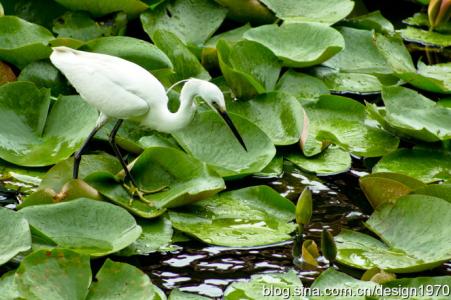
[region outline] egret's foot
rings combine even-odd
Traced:
[[[165,190],[168,189],[168,186],[164,186],[154,190],[143,190],[131,183],[128,185],[124,183],[123,186],[127,189],[131,196],[129,203],[130,207],[131,206],[136,196],[137,198],[143,202],[150,205],[150,201],[145,198],[144,196],[150,194],[157,193]]]

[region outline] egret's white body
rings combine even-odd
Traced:
[[[224,119],[245,150],[246,146],[226,113],[224,97],[220,89],[215,85],[207,81],[192,78],[186,81],[181,91],[179,109],[175,112],[171,112],[168,108],[168,98],[164,86],[150,73],[142,67],[126,60],[114,56],[75,50],[64,46],[53,48],[50,60],[67,78],[83,99],[96,108],[100,113],[96,126],[81,149],[75,154],[74,167],[74,178],[77,178],[81,156],[89,141],[104,124],[110,119],[119,119],[110,136],[110,142],[128,177],[134,182],[115,142],[115,136],[124,119],[135,121],[147,128],[167,133],[171,133],[188,125],[192,119],[196,110],[195,97],[200,96],[209,106],[217,111]]]
[[[98,122],[105,122],[107,118],[126,119],[131,119],[148,128],[167,133],[173,132],[186,126],[192,119],[196,109],[194,98],[199,95],[209,104],[215,103],[223,110],[225,110],[225,103],[223,95],[217,86],[207,81],[192,78],[186,82],[182,89],[180,97],[180,106],[177,112],[171,112],[168,108],[168,98],[164,86],[150,73],[139,65],[117,57],[108,55],[75,50],[67,47],[55,47],[50,57],[51,62],[65,75],[83,99],[96,108],[101,114]]]

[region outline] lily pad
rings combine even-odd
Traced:
[[[208,199],[203,200],[177,210],[170,210],[169,216],[174,228],[199,239],[209,244],[236,247],[249,247],[267,245],[289,240],[290,234],[297,227],[291,222],[294,218],[295,207],[292,202],[281,196],[274,190],[266,186],[256,186],[223,193]]]
[[[47,88],[51,89],[52,95],[57,96],[61,94],[67,95],[71,93],[72,89],[69,85],[66,79],[50,62],[46,61],[37,61],[29,64],[22,70],[17,79],[17,80],[22,81],[30,81],[36,84],[37,87],[42,88]]]
[[[329,68],[325,67],[319,67],[314,69],[314,72],[317,77],[325,83],[328,89],[336,93],[365,94],[379,94],[382,88],[382,84],[376,76],[370,74],[356,73],[352,73],[340,72],[334,69]]]
[[[381,33],[389,34],[394,32],[394,28],[393,24],[382,15],[380,11],[374,11],[367,14],[347,19],[341,22],[343,24],[348,27],[353,27],[353,28],[369,30],[374,30]]]
[[[172,63],[165,53],[154,45],[143,40],[133,38],[124,36],[116,36],[112,37],[103,37],[89,41],[80,49],[84,50],[117,56],[137,64],[148,70],[172,69],[173,67]]]
[[[242,23],[250,22],[253,24],[265,24],[274,22],[276,19],[273,13],[264,5],[260,1],[250,0],[214,0],[228,9],[228,18]]]
[[[437,32],[424,30],[410,26],[406,28],[399,31],[404,40],[417,43],[424,45],[434,46],[441,47],[447,47],[451,46],[451,39],[449,34],[444,34]]]
[[[117,158],[102,152],[101,154],[87,154],[82,156],[79,171],[79,178],[83,179],[90,174],[99,171],[106,171],[114,174],[120,171],[122,168]],[[73,157],[72,157],[60,162],[51,168],[46,174],[42,180],[40,186],[41,189],[48,188],[58,191],[63,187],[65,183],[72,179],[73,163]]]
[[[177,0],[175,1],[169,1],[153,10],[149,10],[141,15],[141,20],[144,30],[153,38],[154,31],[161,30],[169,31],[174,34],[187,45],[200,46],[217,30],[226,17],[227,9],[212,1],[206,0]]]
[[[274,11],[277,17],[287,22],[299,22],[303,23],[308,22],[316,22],[331,25],[343,19],[350,14],[354,7],[354,2],[349,0],[324,0],[320,1],[302,0],[286,0],[282,1],[274,0],[260,0],[273,11]]]
[[[276,155],[266,167],[261,171],[253,174],[253,176],[267,178],[271,178],[280,177],[283,173],[283,163],[284,165],[283,156],[281,155]]]
[[[4,120],[4,125],[0,130],[0,157],[9,162],[24,166],[47,166],[67,158],[82,144],[94,126],[98,116],[96,110],[90,106],[78,96],[71,96],[63,97],[56,101],[49,112],[50,102],[48,89],[39,89],[31,82],[15,82],[0,86],[0,119]]]
[[[162,291],[152,284],[148,276],[144,272],[133,266],[125,263],[117,262],[107,259],[96,275],[97,281],[91,284],[87,298],[87,300],[102,300],[106,299],[113,300],[131,299],[142,300],[146,299],[159,300],[166,299],[166,298]]]
[[[83,300],[87,298],[88,288],[91,283],[91,271],[90,267],[89,256],[76,253],[68,250],[55,249],[50,251],[46,250],[37,251],[27,256],[21,263],[16,272],[15,281],[17,285],[21,298],[27,299],[46,300],[66,299]]]
[[[345,46],[344,39],[338,31],[328,26],[316,23],[294,23],[292,24],[284,24],[280,26],[274,25],[266,25],[251,29],[244,34],[245,38],[259,43],[271,50],[277,57],[282,60],[284,66],[299,68],[307,67],[319,64],[329,59],[342,50]]]
[[[53,32],[57,33],[59,37],[69,38],[86,41],[104,36],[108,36],[117,35],[125,31],[127,23],[127,17],[125,13],[121,12],[102,22],[96,22],[87,12],[79,11],[68,12],[56,19],[53,28]]]
[[[170,32],[162,30],[157,30],[152,34],[152,39],[156,46],[162,50],[169,58],[172,61],[175,73],[169,76],[169,83],[175,83],[179,81],[193,77],[208,80],[211,78],[209,74],[200,63],[196,56],[190,51],[176,35]],[[177,52],[173,50],[177,48]]]
[[[31,236],[28,223],[21,215],[11,210],[4,208],[0,208],[0,265],[4,264],[19,253],[25,251],[29,250],[31,247]]]
[[[273,92],[260,95],[253,99],[246,101],[230,101],[227,106],[230,111],[249,120],[261,128],[271,139],[275,145],[288,145],[296,143],[299,141],[302,131],[304,120],[303,121],[304,112],[302,107],[295,97],[281,92]]]
[[[136,161],[133,166],[131,172],[140,187],[144,190],[154,191],[163,188],[162,191],[145,195],[145,199],[154,206],[158,208],[164,208],[182,206],[211,196],[226,188],[223,179],[209,168],[206,164],[186,154],[180,150],[173,148],[159,147],[147,148]]]
[[[87,11],[96,16],[103,16],[113,12],[123,11],[132,16],[134,16],[147,9],[148,7],[146,4],[138,0],[118,0],[114,1],[104,0],[100,0],[95,2],[88,0],[54,0],[69,9],[75,11],[79,10],[83,11]]]
[[[415,194],[427,195],[432,196],[443,199],[451,203],[451,184],[429,184],[431,185],[424,186],[419,188],[415,190]]]
[[[368,175],[360,178],[359,180],[360,186],[373,208],[377,208],[380,205],[387,202],[394,203],[399,198],[425,186],[424,183],[414,178],[405,175],[394,173],[382,172]]]
[[[425,27],[429,28],[430,24],[428,16],[426,13],[416,13],[412,16],[404,20],[402,22],[415,27]],[[434,26],[434,31],[442,33],[451,33],[451,25],[448,21],[444,23],[439,25],[435,27]]]
[[[178,289],[173,289],[170,294],[168,299],[171,300],[210,300],[211,298],[204,297],[199,295],[188,293],[183,292]]]
[[[215,112],[205,111],[197,114],[192,122],[185,128],[173,134],[174,137],[183,149],[198,159],[205,162],[211,166],[220,176],[229,178],[234,177],[240,177],[261,171],[272,159],[275,156],[276,150],[273,144],[267,135],[258,127],[246,119],[236,115],[230,114],[234,124],[235,124],[247,147],[247,151],[244,150],[228,127],[220,117]]]
[[[20,295],[15,280],[15,271],[10,271],[4,274],[3,274],[1,278],[0,279],[0,294],[2,298],[0,299],[5,300],[13,300],[20,299]]]
[[[316,77],[294,71],[295,70],[288,70],[279,80],[276,89],[290,94],[296,97],[301,104],[305,104],[309,102],[316,102],[321,95],[330,94],[329,89],[322,80]]]
[[[91,173],[88,177],[84,178],[89,184],[97,190],[110,201],[125,208],[133,214],[145,218],[154,218],[163,214],[166,209],[159,209],[146,202],[140,200],[134,199],[121,183],[121,181],[111,173],[103,171]]]
[[[232,46],[224,40],[220,40],[217,45],[219,64],[224,77],[236,97],[240,99],[248,99],[254,97],[259,94],[273,90],[279,76],[281,68],[276,56],[269,50],[258,43],[249,41],[241,41]]]
[[[175,246],[171,246],[173,232],[172,223],[166,218],[162,217],[152,220],[146,220],[142,219],[138,220],[138,224],[141,226],[142,230],[141,236],[134,242],[126,248],[120,251],[118,254],[123,256],[140,255],[146,255],[158,251],[168,251],[178,248]]]
[[[406,88],[392,86],[394,87],[384,87],[382,95],[385,106],[384,108],[379,108],[373,104],[367,104],[370,115],[380,122],[385,129],[401,136],[417,139],[428,142],[432,142],[451,139],[451,124],[449,121],[451,118],[451,109],[438,105],[435,101],[431,100],[412,90]]]
[[[373,173],[380,172],[391,172],[404,174],[413,177],[426,183],[429,183],[443,180],[448,182],[451,178],[451,154],[445,150],[433,149],[413,148],[415,149],[400,149],[382,158],[373,168]]]
[[[352,161],[349,152],[348,152],[336,147],[329,147],[318,155],[311,157],[307,157],[302,154],[301,151],[297,152],[290,152],[287,156],[286,154],[286,159],[290,161],[303,170],[309,172],[324,176],[329,175],[333,175],[345,172],[349,170],[351,166]]]
[[[22,68],[32,61],[48,58],[51,52],[51,48],[48,46],[48,42],[54,38],[52,34],[44,27],[31,23],[14,16],[2,16],[0,19],[0,32],[2,32],[0,39],[0,60],[9,62],[21,68]]]
[[[20,210],[20,214],[29,222],[32,229],[32,233],[46,240],[53,242],[59,246],[76,251],[80,253],[87,254],[94,256],[101,256],[116,252],[126,247],[135,241],[141,235],[141,228],[130,214],[122,208],[105,202],[89,200],[81,198],[81,199],[55,204],[32,206]]]
[[[304,128],[308,133],[307,138],[302,140],[302,144],[304,154],[309,157],[320,153],[325,146],[330,143],[335,144],[348,151],[356,155],[368,157],[375,157],[390,153],[397,149],[399,141],[398,138],[379,128],[368,120],[364,105],[352,99],[339,96],[323,95],[318,102],[309,104],[304,106],[309,120],[309,124],[308,128]]]
[[[376,73],[385,74],[389,74],[393,72],[384,57],[382,56],[373,42],[373,35],[372,31],[345,27],[340,27],[339,32],[343,35],[345,43],[345,49],[323,64],[324,65],[342,72],[357,73],[363,73],[372,74]]]
[[[338,251],[337,260],[343,263],[357,268],[368,269],[376,267],[390,272],[405,273],[423,271],[437,266],[451,258],[451,249],[447,238],[450,234],[451,222],[451,203],[439,198],[422,195],[408,195],[400,198],[393,204],[387,203],[380,206],[372,215],[366,224],[368,228],[380,237],[385,243],[367,235],[358,232],[346,230],[336,237]]]
[[[262,299],[266,298],[271,299],[294,299],[292,296],[296,295],[298,290],[301,290],[303,286],[301,281],[294,270],[291,270],[285,273],[271,274],[259,274],[251,276],[250,281],[240,282],[236,282],[229,285],[224,294],[224,300],[234,300],[241,299],[245,300]],[[278,297],[274,292],[276,290],[284,291],[284,295],[289,295],[289,297],[282,296]],[[306,298],[298,298],[302,300]]]

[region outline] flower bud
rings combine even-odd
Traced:
[[[428,7],[428,15],[431,29],[435,28],[441,24],[445,23],[450,19],[451,15],[451,0],[431,0]]]

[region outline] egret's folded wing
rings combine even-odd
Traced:
[[[57,68],[61,70],[82,97],[89,103],[108,116],[118,118],[128,118],[143,115],[149,110],[149,104],[146,99],[149,95],[152,88],[151,83],[156,80],[149,72],[139,66],[125,60],[115,57],[101,54],[89,53],[70,49],[69,51],[54,51],[50,57],[52,62]],[[164,89],[161,85],[162,91],[164,95]]]

